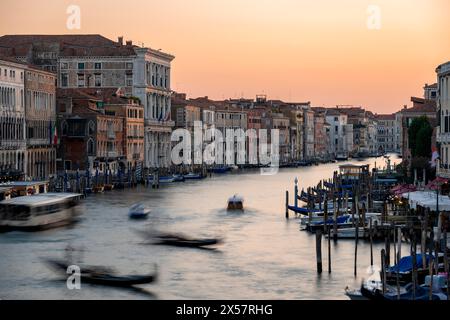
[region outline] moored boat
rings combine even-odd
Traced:
[[[204,178],[203,175],[199,174],[197,174],[192,172],[190,173],[189,173],[183,176],[187,180],[199,180]]]

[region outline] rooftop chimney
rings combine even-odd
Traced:
[[[130,40],[128,41],[126,41],[126,45],[128,46],[132,46],[132,41]]]
[[[118,39],[118,44],[122,46],[123,44],[123,36],[119,36]]]

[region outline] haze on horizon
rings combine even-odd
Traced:
[[[435,68],[450,59],[450,0],[317,0],[313,1],[301,0],[134,0],[38,0],[2,0],[0,4],[2,15],[0,22],[0,35],[9,34],[101,34],[113,40],[119,37],[176,55],[172,68],[172,89],[187,93],[189,97],[206,96],[215,99],[237,98],[241,97],[254,98],[256,94],[266,94],[268,98],[295,102],[311,101],[314,106],[360,105],[376,113],[391,113],[410,103],[410,96],[423,96],[423,84],[436,82]],[[68,6],[73,4],[81,7],[81,30],[69,30],[66,26]],[[381,10],[381,28],[373,31],[367,27],[368,5],[377,5]]]

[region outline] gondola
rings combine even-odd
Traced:
[[[167,245],[171,246],[184,247],[199,248],[206,247],[218,244],[221,242],[219,239],[192,239],[172,238],[162,238],[154,244],[159,245]]]
[[[128,287],[136,285],[152,283],[157,279],[157,273],[146,275],[116,275],[112,269],[102,267],[88,266],[80,266],[81,275],[81,282],[108,286],[124,287]],[[61,274],[66,275],[67,268],[72,264],[63,260],[49,259],[44,262],[53,269]]]
[[[195,239],[186,237],[182,235],[176,234],[163,233],[143,232],[137,231],[142,235],[152,241],[151,243],[155,245],[163,245],[180,247],[201,248],[207,248],[207,247],[222,243],[222,239],[214,238]]]

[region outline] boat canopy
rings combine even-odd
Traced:
[[[412,271],[413,267],[413,263],[412,256],[407,256],[400,259],[399,263],[391,267],[387,268],[388,273],[389,272],[397,272],[404,273]],[[422,254],[417,254],[416,257],[416,268],[422,268],[423,264],[422,259]],[[434,257],[429,255],[425,255],[426,265],[428,265],[430,260],[431,259],[429,258],[434,259]]]

